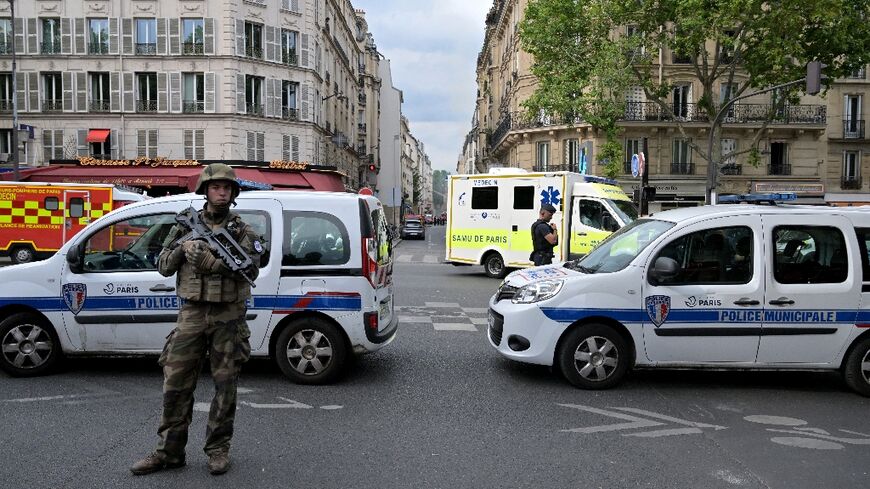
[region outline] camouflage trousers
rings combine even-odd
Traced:
[[[246,306],[245,301],[234,303],[213,303],[185,301],[180,309],[176,328],[169,336],[159,361],[164,370],[163,401],[163,411],[158,432],[159,438],[157,452],[164,460],[177,461],[184,457],[194,403],[193,393],[207,352],[216,393],[210,407],[204,451],[208,453],[226,452],[230,447],[236,408],[237,382],[242,364],[249,359],[251,349],[249,341],[250,332],[245,320]]]

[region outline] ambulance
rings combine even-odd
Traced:
[[[615,386],[634,368],[673,368],[840,371],[849,387],[867,397],[870,392],[870,207],[834,208],[804,206],[718,205],[670,210],[634,222],[617,231],[580,261],[512,272],[489,301],[488,341],[500,354],[515,361],[556,367],[570,383],[580,388],[601,389]]]
[[[495,278],[503,278],[509,268],[525,268],[533,265],[530,256],[533,250],[531,226],[538,218],[541,204],[552,204],[557,210],[551,222],[557,224],[560,243],[554,250],[554,263],[578,258],[587,254],[600,242],[612,233],[635,220],[639,214],[630,199],[614,180],[568,172],[549,172],[531,173],[517,168],[507,169],[493,169],[490,174],[462,175],[450,175],[448,189],[448,207],[446,241],[446,261],[458,265],[483,265],[486,275]]]
[[[50,256],[92,221],[117,208],[146,198],[143,194],[108,184],[43,183],[29,182],[3,182],[0,186],[0,256],[9,256],[14,263],[25,263]],[[116,239],[131,241],[140,233],[136,229],[127,228]]]

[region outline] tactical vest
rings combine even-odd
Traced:
[[[547,254],[552,254],[556,245],[548,243],[543,236],[539,236],[536,232],[537,226],[543,225],[547,227],[547,234],[551,233],[551,226],[546,222],[539,219],[532,224],[531,229],[533,248],[534,252],[539,252]]]

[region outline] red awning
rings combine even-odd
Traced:
[[[110,129],[90,129],[87,135],[86,141],[89,143],[105,143],[109,136],[111,131]]]

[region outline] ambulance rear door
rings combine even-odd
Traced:
[[[533,243],[531,233],[531,226],[539,217],[541,205],[550,204],[556,207],[557,211],[550,222],[557,224],[559,236],[563,236],[566,229],[564,221],[565,177],[564,175],[541,176],[534,176],[513,177],[510,180],[510,187],[505,189],[506,199],[504,205],[506,209],[505,214],[509,214],[510,236],[509,246],[510,254],[505,259],[507,266],[530,266],[529,257],[533,250]],[[564,246],[561,242],[554,250],[555,256],[554,261],[559,261]]]

